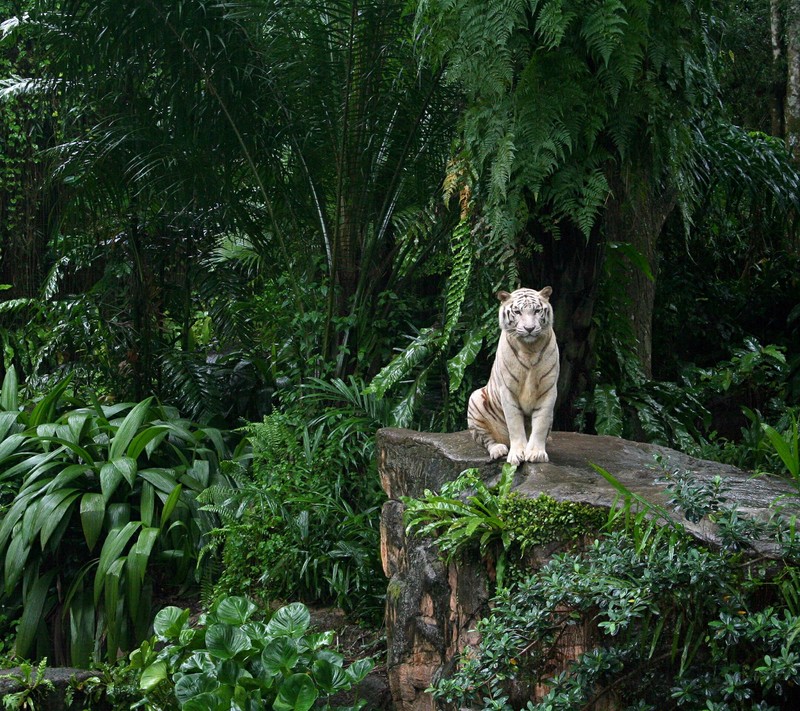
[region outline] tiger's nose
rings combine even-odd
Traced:
[[[523,328],[530,334],[531,332],[532,334],[535,329],[535,326],[527,327],[528,326],[523,326]]]

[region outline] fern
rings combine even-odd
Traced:
[[[451,243],[452,255],[452,265],[450,274],[448,279],[445,308],[445,323],[439,343],[440,349],[447,346],[460,317],[462,304],[463,304],[472,269],[474,254],[472,234],[470,227],[470,211],[466,209],[459,224],[454,231]]]
[[[648,166],[656,185],[677,185],[685,195],[692,191],[692,180],[686,168],[691,162],[691,142],[687,140],[690,117],[713,95],[712,50],[703,16],[710,2],[671,3],[666,0],[541,0],[484,4],[474,0],[459,3],[431,0],[419,5],[416,25],[432,27],[428,49],[440,61],[447,59],[450,79],[464,89],[470,101],[461,123],[461,140],[477,174],[476,193],[482,195],[495,246],[512,244],[532,216],[557,238],[563,223],[569,222],[587,234],[596,226],[609,192],[607,175],[633,159]]]
[[[575,18],[577,14],[574,10],[566,10],[564,5],[569,4],[569,0],[549,0],[541,5],[535,24],[535,30],[546,48],[555,48],[560,44],[568,30],[570,24]]]
[[[422,362],[437,345],[441,334],[435,329],[424,329],[417,337],[413,339],[409,346],[396,355],[389,364],[382,369],[373,379],[365,392],[374,394],[379,398],[384,396],[387,391],[410,374],[417,365]]]
[[[612,53],[621,43],[627,22],[625,16],[627,7],[619,0],[606,0],[584,18],[579,35],[585,39],[590,54],[598,55],[607,67]]]

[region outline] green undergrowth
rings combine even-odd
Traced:
[[[223,568],[211,597],[246,593],[266,605],[273,601],[296,600],[315,605],[336,605],[360,620],[377,622],[382,615],[385,584],[379,566],[379,511],[380,495],[370,444],[373,436],[368,420],[341,434],[343,422],[335,417],[320,418],[313,426],[301,417],[297,407],[290,407],[248,427],[248,434],[253,446],[253,471],[238,476],[237,486],[207,492],[204,496],[206,507],[219,515],[223,524],[216,533]]]
[[[607,522],[607,512],[587,504],[566,501],[560,502],[545,494],[533,498],[511,491],[516,467],[506,463],[497,483],[492,487],[483,482],[477,469],[467,469],[455,480],[444,484],[439,495],[427,489],[420,499],[404,498],[407,532],[436,538],[440,552],[446,560],[476,549],[481,555],[494,558],[498,588],[504,584],[507,562],[521,559],[530,548],[558,541],[574,540],[599,529]]]

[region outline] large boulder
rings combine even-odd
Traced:
[[[382,485],[389,499],[382,507],[381,541],[384,572],[388,578],[387,605],[388,676],[394,705],[398,711],[427,711],[435,708],[432,698],[425,691],[437,674],[447,669],[465,647],[475,643],[475,624],[488,610],[491,573],[481,560],[463,560],[447,565],[439,558],[435,540],[405,536],[401,496],[421,497],[426,489],[435,491],[467,468],[477,468],[486,482],[498,477],[503,461],[491,461],[483,448],[476,444],[467,432],[436,434],[386,428],[377,433],[378,464]],[[774,478],[753,478],[752,474],[727,465],[697,459],[667,448],[615,438],[556,432],[548,445],[549,463],[524,464],[516,473],[513,490],[532,498],[544,493],[559,501],[567,501],[609,508],[618,500],[618,492],[592,465],[604,469],[629,490],[652,504],[664,505],[667,499],[662,482],[664,470],[657,462],[657,457],[670,468],[692,472],[698,481],[709,481],[719,475],[727,480],[730,496],[745,514],[766,518],[776,497],[797,493],[787,482]],[[702,519],[699,523],[684,522],[687,529],[699,539],[713,545],[717,540],[713,525]],[[542,560],[550,551],[537,552]]]

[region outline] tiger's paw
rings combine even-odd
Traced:
[[[511,464],[516,465],[520,464],[525,461],[525,450],[521,447],[512,447],[508,454],[507,462]]]
[[[505,444],[499,443],[495,443],[488,448],[489,455],[491,459],[498,459],[504,456],[508,453],[508,448]]]
[[[544,448],[532,447],[527,447],[525,453],[525,461],[532,462],[548,462],[549,460],[548,456]]]

